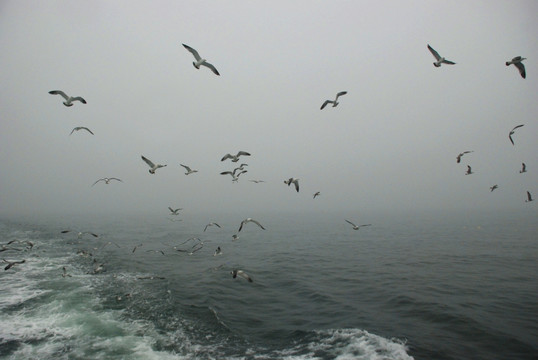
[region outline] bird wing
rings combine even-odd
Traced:
[[[347,91],[343,91],[338,93],[337,92],[336,99],[339,99],[337,98],[343,95],[347,94]]]
[[[100,181],[102,181],[106,180],[103,178],[101,179],[100,179],[93,183],[92,186],[93,186],[99,182]]]
[[[246,220],[243,220],[240,225],[238,232],[240,232],[241,231],[243,226],[246,222]]]
[[[232,155],[228,153],[229,154],[224,155],[222,159],[220,160],[223,161],[227,159],[233,158],[233,157]]]
[[[185,165],[181,164],[179,165],[183,167],[188,171],[186,172],[191,172],[191,168]]]
[[[524,163],[522,163],[522,171],[525,171],[526,169],[526,164]]]
[[[241,270],[237,270],[236,275],[237,273],[237,275],[242,277],[250,282],[254,282],[253,281],[248,274],[247,274]]]
[[[320,109],[321,110],[323,110],[326,106],[326,105],[330,103],[334,103],[334,102],[330,100],[326,100],[322,105]]]
[[[79,101],[84,104],[88,103],[83,98],[79,96],[80,97],[74,97],[73,96],[72,101]]]
[[[427,46],[429,50],[436,59],[437,60],[439,60],[441,57],[437,51],[435,50],[428,44]]]
[[[206,230],[211,224],[207,224],[204,229],[204,233]]]
[[[532,199],[531,195],[529,191],[527,191],[527,195],[528,201],[532,201]]]
[[[259,222],[253,219],[250,220],[250,221],[256,224],[264,230],[266,230]]]
[[[358,226],[361,227],[371,226],[371,224],[364,224],[362,225]]]
[[[240,155],[250,156],[251,154],[245,151],[239,151],[236,156],[242,156]]]
[[[517,62],[513,64],[518,68],[518,69],[522,78],[526,79],[526,73],[525,68],[522,62]]]
[[[184,44],[182,44],[192,55],[193,53],[193,55],[198,62],[201,58],[197,51],[189,46]]]
[[[220,76],[220,74],[216,68],[211,64],[207,62],[204,62],[200,65],[208,67],[213,73],[219,76]]]
[[[121,179],[113,177],[109,178],[109,180],[116,180],[122,182],[123,182]]]
[[[446,64],[450,64],[453,65],[457,63],[444,59],[446,60],[441,61],[443,62],[442,63]]]
[[[94,135],[94,134],[89,128],[85,127],[79,127],[75,129],[79,130],[83,129],[87,131],[91,134]]]
[[[516,129],[524,126],[524,124],[519,125],[515,126],[512,130],[513,131]]]
[[[295,186],[297,192],[299,192],[299,184],[298,179],[294,179],[296,180],[293,180],[293,182]]]
[[[345,221],[354,226],[355,228],[356,225],[350,221],[346,219]]]
[[[509,140],[511,141],[512,145],[515,145],[513,140],[511,136],[512,131],[509,135]]]
[[[222,175],[231,174],[229,175],[234,176],[232,172],[230,171],[226,171],[219,173]]]
[[[52,90],[54,91],[49,91],[49,94],[56,95],[60,95],[66,100],[70,99],[69,98],[63,91],[59,90]]]
[[[155,164],[151,161],[143,156],[141,156],[142,160],[146,162],[151,168],[155,167]]]

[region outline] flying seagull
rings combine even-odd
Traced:
[[[516,129],[524,126],[524,124],[522,124],[517,126],[516,126],[511,130],[509,134],[509,138],[513,146],[514,144],[515,146],[513,139],[512,140],[512,135],[514,134]]]
[[[251,156],[251,154],[247,152],[243,151],[239,151],[236,155],[232,155],[228,153],[229,154],[224,155],[221,161],[224,161],[228,159],[233,159],[230,161],[234,162],[236,162],[239,160],[239,156]]]
[[[79,101],[84,104],[88,103],[81,97],[73,97],[66,95],[63,91],[59,90],[53,90],[48,92],[50,93],[48,94],[57,95],[61,95],[65,100],[63,103],[64,105],[68,107],[72,106],[74,101]]]
[[[71,277],[71,275],[67,273],[67,270],[65,266],[63,268],[62,266],[63,274],[62,272],[62,277]]]
[[[530,202],[534,200],[532,197],[530,192],[528,190],[527,193],[527,200],[524,201],[526,202]]]
[[[468,153],[474,152],[472,151],[465,151],[461,153],[457,156],[457,163],[460,163],[461,161],[462,156]]]
[[[205,226],[204,231],[204,233],[209,226],[213,226],[213,225],[218,227],[221,228],[221,226],[215,222],[210,222],[212,223],[209,223]]]
[[[133,254],[137,249],[139,247],[143,246],[143,244],[141,244],[134,246],[134,247],[132,251]]]
[[[112,177],[110,178],[105,177],[105,178],[98,179],[96,182],[94,182],[92,186],[93,186],[99,182],[104,180],[105,184],[109,184],[111,180],[115,180],[117,181],[124,182],[121,179]]]
[[[194,49],[187,45],[183,44],[184,47],[193,55],[197,62],[193,62],[193,66],[197,69],[201,68],[199,67],[201,66],[205,66],[209,68],[215,74],[220,76],[219,72],[217,70],[212,64],[208,63],[205,59],[201,58],[198,52]]]
[[[344,95],[347,94],[347,91],[342,91],[336,94],[335,100],[326,100],[322,105],[320,109],[321,110],[323,110],[326,106],[328,104],[333,104],[332,107],[336,107],[339,103],[338,104],[338,99],[339,97]]]
[[[251,179],[252,180],[248,180],[251,182],[256,183],[263,183],[266,181],[262,180]]]
[[[155,164],[151,161],[143,156],[141,156],[142,160],[146,162],[150,168],[149,173],[151,174],[155,174],[155,172],[158,168],[165,167],[168,165]]]
[[[518,172],[521,173],[525,173],[526,171],[526,164],[524,163],[522,163],[522,169]]]
[[[168,207],[169,211],[170,209],[171,215],[179,215],[178,211],[182,210],[182,208],[173,209],[170,207]]]
[[[522,62],[522,61],[526,59],[527,58],[523,58],[520,56],[516,56],[510,61],[508,61],[505,63],[507,67],[508,66],[512,64],[516,66],[522,78],[526,79],[526,73],[525,68]]]
[[[296,191],[299,192],[299,180],[298,178],[294,178],[292,177],[287,180],[283,180],[285,181],[283,182],[289,186],[293,183],[295,186]]]
[[[223,255],[222,254],[222,252],[220,247],[219,245],[215,251],[214,255],[213,256]]]
[[[233,234],[235,235],[232,235],[232,241],[235,241],[239,239],[239,236],[237,234]]]
[[[321,194],[320,191],[317,191],[317,192],[313,194],[313,199],[314,199]]]
[[[442,58],[436,50],[435,50],[428,44],[427,46],[429,50],[435,58],[436,60],[437,61],[432,64],[436,67],[440,67],[442,63],[451,65],[455,64],[454,62],[447,60],[443,57]]]
[[[252,278],[250,278],[250,276],[243,271],[238,269],[233,269],[231,272],[232,276],[234,279],[238,276],[240,276],[247,280],[249,281],[247,282],[253,282]]]
[[[20,264],[25,263],[25,260],[19,261],[15,261],[11,262],[4,259],[2,259],[4,262],[8,264],[4,269],[6,271],[10,269],[12,267],[17,264]]]
[[[244,171],[240,171],[236,176],[235,174],[235,170],[234,172],[230,171],[226,171],[219,173],[222,175],[226,175],[228,174],[232,176],[232,182],[237,182],[239,178],[240,175],[247,172],[247,170],[242,170]]]
[[[81,126],[77,127],[73,128],[73,129],[70,134],[70,136],[73,132],[81,130],[85,130],[89,132],[90,134],[94,135],[94,134],[89,128],[85,127],[82,127]]]
[[[241,222],[238,232],[240,232],[245,224],[249,222],[253,222],[254,223],[260,227],[264,230],[266,230],[259,222],[251,218],[247,218]]]
[[[371,226],[371,224],[367,224],[359,225],[358,226],[351,222],[352,221],[346,220],[344,220],[353,226],[353,230],[359,230],[359,228],[369,226]]]
[[[465,175],[469,175],[473,174],[473,173],[470,166],[468,164],[467,166],[467,170],[465,174]]]
[[[490,191],[492,192],[499,187],[498,186],[496,183],[495,185],[494,185],[490,187]]]
[[[92,235],[92,236],[97,238],[100,236],[94,233],[90,232],[85,231],[87,232],[78,232],[77,237],[79,240],[83,235],[87,234]],[[71,232],[71,230],[64,230],[60,232],[63,234]]]
[[[184,174],[187,175],[198,172],[198,170],[194,170],[187,166],[182,164],[179,165],[185,168],[187,172]]]

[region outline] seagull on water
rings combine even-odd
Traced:
[[[528,190],[527,192],[527,200],[525,200],[525,202],[529,202],[534,201],[534,200],[531,195],[531,194]]]
[[[522,62],[522,61],[527,59],[520,56],[516,56],[510,61],[508,61],[505,63],[507,67],[508,66],[512,64],[516,66],[522,78],[526,79],[526,73],[524,65]]]
[[[247,218],[241,222],[238,232],[240,232],[245,224],[249,222],[253,222],[254,223],[260,227],[264,230],[266,230],[259,222],[251,218]]]
[[[339,103],[338,104],[338,99],[339,97],[344,95],[347,94],[347,91],[342,91],[336,94],[335,100],[326,100],[322,105],[320,109],[321,110],[322,110],[329,104],[333,104],[332,107],[336,107]]]
[[[198,172],[198,170],[194,170],[187,166],[182,164],[179,165],[185,168],[187,172],[184,174],[187,175],[192,174]]]
[[[18,264],[26,263],[25,262],[25,260],[19,261],[15,261],[11,262],[4,259],[2,259],[4,262],[8,264],[4,269],[6,271],[10,269],[12,267]]]
[[[247,274],[243,271],[238,269],[233,269],[231,272],[232,276],[234,279],[238,276],[240,276],[247,280],[249,281],[247,282],[253,282],[252,278]]]
[[[151,161],[143,156],[141,156],[142,160],[146,162],[150,168],[149,173],[151,174],[155,174],[155,172],[158,168],[165,167],[168,165],[155,164]]]
[[[490,191],[492,192],[499,187],[498,186],[496,183],[495,185],[494,185],[490,187]]]
[[[473,174],[473,173],[470,166],[468,164],[467,166],[467,170],[465,174],[465,175],[469,175]]]
[[[526,169],[526,164],[524,163],[522,163],[522,168],[519,172],[519,173],[523,173],[527,172]]]
[[[182,44],[194,57],[197,61],[193,62],[193,66],[197,69],[201,68],[199,67],[201,66],[205,66],[209,68],[215,74],[219,76],[221,76],[220,75],[216,68],[211,64],[206,61],[206,59],[201,58],[198,52],[194,49],[187,45],[183,44]]]
[[[296,191],[299,192],[299,180],[301,179],[291,177],[287,180],[283,180],[285,181],[283,182],[289,186],[293,183],[295,186]]]
[[[212,223],[209,223],[205,226],[204,231],[205,232],[208,227],[211,226],[216,226],[220,228],[222,227],[217,223],[215,222],[210,222]]]
[[[356,225],[350,221],[346,219],[345,221],[352,225],[353,226],[353,230],[359,230],[359,228],[369,226],[371,226],[371,224]]]
[[[109,178],[106,177],[104,178],[99,179],[95,182],[94,182],[92,186],[93,186],[99,182],[104,180],[105,184],[109,184],[111,180],[115,180],[117,181],[124,182],[121,179],[113,177]]]
[[[515,130],[519,128],[524,126],[524,124],[520,124],[522,125],[518,125],[513,128],[509,133],[509,140],[511,141],[512,145],[515,145],[513,140],[512,137],[512,136],[515,132]]]
[[[448,64],[452,65],[455,64],[454,62],[447,60],[443,57],[442,58],[436,50],[435,50],[428,44],[427,46],[429,50],[435,58],[436,60],[437,61],[432,64],[436,67],[440,67],[442,63],[443,64]]]
[[[68,272],[67,271],[65,266],[61,269],[63,270],[62,277],[71,277],[71,275],[66,273]]]
[[[50,93],[48,94],[57,95],[61,95],[65,100],[63,103],[64,105],[68,107],[72,106],[74,101],[79,101],[84,104],[88,103],[80,96],[76,97],[73,97],[66,95],[63,91],[59,90],[53,90],[48,92]]]
[[[474,151],[465,151],[461,153],[457,156],[457,163],[460,163],[461,161],[462,156],[468,153],[472,153]]]
[[[224,155],[221,161],[224,161],[228,159],[231,159],[232,162],[236,162],[239,161],[239,157],[242,156],[251,156],[251,154],[245,151],[237,151],[239,152],[235,155],[232,155],[228,153]]]
[[[222,252],[220,247],[219,245],[215,251],[214,255],[213,256],[223,255],[222,254]]]
[[[235,241],[239,239],[239,236],[237,234],[233,234],[235,235],[232,235],[232,241]]]
[[[320,191],[317,191],[317,192],[313,194],[313,199],[314,199],[321,194]]]
[[[90,134],[94,135],[94,134],[89,128],[80,126],[78,127],[73,128],[73,129],[70,134],[70,136],[73,132],[81,130],[85,130],[89,132]]]

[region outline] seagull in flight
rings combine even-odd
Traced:
[[[80,96],[76,97],[73,97],[66,95],[63,91],[59,90],[53,90],[48,92],[50,93],[48,94],[57,95],[61,95],[65,100],[63,103],[64,105],[68,107],[72,106],[74,101],[79,101],[84,104],[88,103]]]
[[[25,263],[25,260],[19,261],[15,261],[11,262],[4,259],[2,259],[4,262],[8,264],[4,269],[6,271],[10,269],[12,267],[17,264],[20,264]]]
[[[87,232],[78,232],[77,237],[79,240],[83,235],[87,234],[92,235],[92,236],[97,238],[100,236],[94,233],[90,232],[85,231]],[[60,232],[63,234],[71,232],[71,230],[64,230]]]
[[[221,161],[224,161],[228,159],[233,159],[230,161],[234,162],[236,162],[239,160],[239,156],[251,156],[251,154],[247,152],[243,151],[239,151],[236,155],[232,155],[228,153],[224,155]]]
[[[62,272],[62,277],[71,277],[71,275],[67,273],[67,270],[65,266],[63,268],[62,266],[63,274]]]
[[[460,163],[461,161],[462,156],[468,153],[472,153],[474,151],[465,151],[461,153],[457,156],[457,163]]]
[[[522,163],[522,168],[519,172],[519,173],[523,173],[527,172],[526,169],[526,164],[524,163]]]
[[[317,192],[313,194],[313,199],[314,199],[321,194],[320,191],[317,191]]]
[[[470,166],[468,164],[467,166],[467,170],[465,174],[465,175],[469,175],[473,174],[473,173]]]
[[[143,244],[139,244],[135,246],[134,247],[132,251],[133,254],[137,249],[139,247],[143,246]]]
[[[222,255],[222,251],[219,245],[215,251],[214,255],[212,256],[215,256]]]
[[[89,132],[91,135],[95,135],[94,134],[89,128],[85,127],[82,127],[81,126],[77,127],[73,128],[73,129],[70,134],[70,136],[73,132],[81,130],[85,130]]]
[[[517,67],[522,78],[526,79],[526,73],[524,65],[522,62],[522,61],[527,59],[520,56],[516,56],[510,61],[508,61],[505,63],[507,67],[508,66],[512,64]]]
[[[259,222],[251,218],[247,218],[241,222],[238,232],[240,232],[245,224],[249,222],[253,222],[254,223],[260,227],[264,230],[266,230]]]
[[[187,175],[192,174],[198,172],[198,170],[194,170],[190,168],[191,167],[181,164],[179,165],[185,168],[187,172],[184,174]]]
[[[214,222],[210,222],[212,223],[209,223],[205,226],[204,231],[205,232],[208,227],[213,226],[218,226],[216,227],[221,228],[221,227],[218,223]]]
[[[299,192],[299,180],[298,178],[294,178],[292,177],[287,180],[283,180],[285,181],[283,182],[289,186],[293,183],[297,192]]]
[[[509,134],[509,138],[513,146],[514,145],[515,145],[513,140],[512,137],[512,136],[515,132],[515,130],[519,128],[524,126],[524,124],[523,124],[515,126],[512,130],[511,130]]]
[[[220,75],[216,68],[211,64],[206,61],[206,59],[201,58],[198,52],[190,46],[183,44],[183,45],[194,57],[196,61],[194,63],[193,61],[193,66],[197,69],[201,68],[199,67],[201,66],[205,66],[209,68],[215,74],[219,76],[221,76]]]
[[[247,282],[253,282],[252,278],[247,274],[243,271],[238,269],[233,269],[231,272],[232,276],[234,279],[238,276],[240,276],[247,280],[249,281]]]
[[[111,182],[109,181],[115,180],[120,182],[124,182],[121,179],[113,177],[109,178],[106,177],[104,178],[99,179],[95,182],[94,182],[92,186],[93,186],[99,182],[104,180],[105,184],[109,184]]]
[[[252,179],[248,181],[258,184],[256,183],[263,183],[266,181],[262,180],[258,180]]]
[[[182,208],[173,209],[170,207],[168,207],[169,211],[170,209],[171,215],[177,215],[175,216],[179,215],[178,211],[183,210]]]
[[[232,171],[226,171],[219,173],[222,175],[226,175],[228,174],[232,176],[232,182],[237,182],[239,180],[239,176],[247,172],[247,170],[243,170],[236,174],[235,176],[235,169],[232,173]]]
[[[436,50],[435,50],[428,44],[427,46],[429,50],[435,58],[436,60],[437,61],[432,64],[436,67],[440,67],[442,63],[443,64],[448,64],[452,65],[455,64],[454,62],[447,60],[443,57],[442,58]]]
[[[342,91],[336,94],[335,100],[326,100],[322,105],[320,109],[321,110],[322,110],[329,104],[333,104],[332,107],[336,107],[339,103],[338,104],[338,99],[339,97],[344,95],[347,94],[347,91]]]
[[[233,234],[235,235],[232,235],[232,241],[235,241],[239,239],[239,236],[237,234]]]
[[[158,168],[165,167],[168,165],[155,164],[144,156],[141,156],[142,160],[147,163],[150,168],[149,173],[151,174],[155,174],[155,172]]]
[[[527,200],[525,200],[525,202],[529,202],[534,201],[534,200],[531,195],[531,194],[528,190],[527,192]]]
[[[499,187],[498,186],[496,183],[495,185],[494,185],[490,187],[490,191],[492,192]]]
[[[371,224],[367,224],[359,225],[358,226],[351,222],[352,221],[346,220],[344,220],[353,226],[353,230],[359,230],[359,228],[369,226],[371,226]]]

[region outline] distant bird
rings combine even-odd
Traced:
[[[151,161],[143,156],[141,156],[142,160],[147,163],[150,168],[149,173],[151,174],[155,174],[155,172],[158,168],[165,167],[168,165],[155,164]]]
[[[359,228],[369,226],[371,226],[371,224],[356,225],[350,221],[348,220],[344,220],[347,222],[352,225],[354,231],[355,230],[359,230]]]
[[[144,276],[142,277],[137,277],[137,279],[143,280],[147,279],[152,280],[156,279],[163,280],[165,279],[165,277],[155,276]]]
[[[71,275],[66,273],[68,272],[67,271],[65,266],[61,269],[63,270],[62,277],[71,277]]]
[[[515,130],[519,128],[524,126],[524,124],[520,124],[522,125],[515,126],[509,133],[509,138],[513,146],[514,145],[515,145],[513,140],[512,137],[512,136],[515,132]]]
[[[22,251],[22,249],[20,249],[8,247],[5,245],[9,245],[9,243],[7,244],[2,244],[0,250],[0,252],[9,251]]]
[[[109,184],[111,180],[115,180],[120,182],[124,182],[121,179],[113,177],[109,178],[105,177],[105,178],[98,179],[97,181],[92,184],[92,186],[93,186],[99,182],[104,180],[105,184]]]
[[[25,260],[19,261],[15,261],[11,262],[4,259],[2,259],[4,262],[8,264],[4,269],[6,271],[10,269],[12,267],[18,264],[26,263],[25,262]]]
[[[461,161],[462,156],[468,153],[472,153],[474,151],[465,151],[461,153],[457,156],[457,163],[460,163]]]
[[[257,183],[263,183],[266,181],[262,180],[256,180],[253,179],[249,180],[250,182]]]
[[[335,100],[326,100],[322,105],[320,109],[321,110],[322,110],[329,104],[333,104],[332,107],[336,107],[339,103],[338,104],[338,99],[339,97],[344,95],[347,94],[347,91],[341,91],[336,94]]]
[[[222,175],[231,175],[232,177],[232,182],[237,182],[239,180],[239,176],[247,172],[247,170],[242,170],[244,171],[240,171],[236,176],[235,173],[231,171],[226,171],[219,173]]]
[[[70,134],[70,136],[73,132],[81,130],[85,130],[89,132],[90,134],[94,135],[94,134],[89,128],[85,127],[82,127],[81,126],[77,127],[73,128],[73,129]]]
[[[522,168],[519,172],[519,173],[523,173],[527,172],[526,169],[526,164],[524,163],[522,163]]]
[[[161,253],[162,255],[166,255],[165,254],[162,250],[146,250],[146,252],[150,252]]]
[[[92,235],[92,236],[97,238],[100,236],[94,233],[90,232],[85,231],[87,232],[78,232],[77,237],[79,240],[83,235],[87,234]],[[64,230],[60,232],[63,234],[71,232],[71,230]]]
[[[100,263],[94,258],[93,264],[94,266],[93,274],[97,274],[106,271],[104,263]]]
[[[243,271],[238,269],[233,269],[231,272],[232,276],[234,279],[238,276],[240,276],[247,280],[249,281],[247,282],[253,282],[252,278],[247,274]]]
[[[289,186],[293,183],[297,192],[299,192],[299,180],[301,179],[291,177],[287,180],[283,180],[285,181],[283,182]]]
[[[198,170],[194,170],[187,166],[182,164],[179,165],[185,168],[187,172],[184,174],[187,175],[192,174],[198,172]]]
[[[259,222],[251,218],[247,218],[241,222],[238,232],[240,232],[241,231],[243,226],[249,222],[253,222],[254,223],[260,227],[264,230],[266,230]]]
[[[139,244],[135,246],[134,247],[132,251],[133,254],[137,249],[139,247],[143,246],[143,244]]]
[[[508,61],[505,63],[507,67],[508,66],[512,64],[516,66],[522,78],[526,79],[526,73],[525,68],[522,62],[524,60],[526,60],[526,58],[522,58],[521,56],[516,56],[510,61]]]
[[[490,191],[492,192],[499,187],[498,186],[496,183],[495,185],[494,185],[490,187]]]
[[[101,247],[101,249],[102,249],[109,245],[114,245],[118,248],[120,248],[120,247],[117,243],[110,241],[108,242]]]
[[[465,175],[469,175],[473,174],[473,173],[470,166],[468,164],[467,166],[467,170],[465,174]]]
[[[199,67],[201,66],[205,66],[209,68],[215,74],[220,76],[219,72],[217,70],[212,64],[208,63],[205,59],[201,58],[198,52],[194,49],[187,45],[183,44],[184,47],[193,55],[196,60],[197,61],[193,62],[193,66],[197,69],[201,68]]]
[[[32,249],[34,245],[31,241],[27,240],[21,240],[16,239],[9,241],[6,245],[10,245],[14,243],[25,244],[26,244],[26,249],[28,250]],[[12,250],[16,250],[20,251],[19,249],[14,249]],[[2,245],[3,248],[5,245]]]
[[[527,200],[524,201],[526,202],[530,202],[534,200],[532,197],[530,192],[528,190],[527,193]]]
[[[427,46],[429,50],[435,58],[436,60],[437,61],[432,64],[436,67],[440,67],[442,63],[443,64],[448,64],[452,65],[455,64],[454,62],[447,60],[443,57],[442,58],[436,50],[435,50],[428,44]]]
[[[65,100],[63,103],[64,105],[68,107],[72,106],[74,101],[79,101],[84,104],[88,103],[80,96],[76,97],[73,97],[66,95],[63,91],[59,90],[52,90],[54,91],[49,91],[49,94],[56,95],[61,95]]]
[[[179,215],[179,212],[177,211],[182,210],[184,209],[182,208],[172,209],[169,205],[168,210],[170,210],[171,214],[169,215]]]
[[[236,155],[232,155],[228,153],[224,155],[221,161],[224,161],[228,159],[231,159],[232,162],[236,162],[238,161],[240,156],[251,156],[251,154],[247,152],[243,151],[239,151]]]
[[[222,254],[222,252],[220,246],[215,250],[215,252],[213,256],[223,255]]]
[[[235,241],[239,239],[239,236],[237,234],[233,234],[235,235],[232,235],[232,241]]]
[[[216,226],[220,228],[221,228],[221,226],[215,222],[210,222],[212,223],[209,223],[205,226],[204,231],[205,232],[208,227],[211,226]]]
[[[313,194],[313,199],[314,199],[321,194],[320,191],[317,191],[317,192]]]

